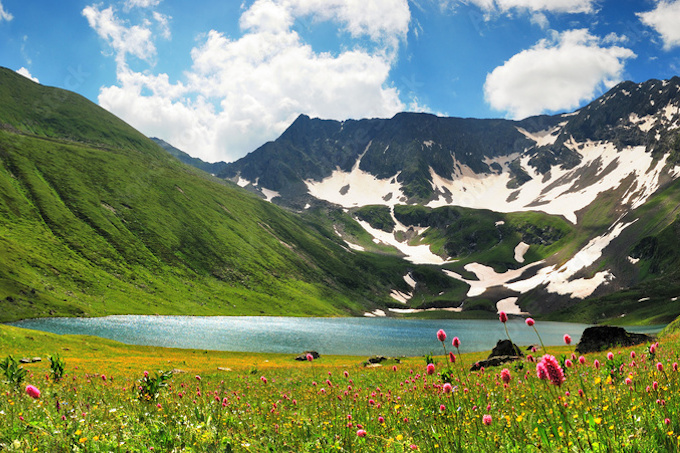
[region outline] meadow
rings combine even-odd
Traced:
[[[432,332],[433,356],[405,358],[366,368],[360,356],[326,356],[297,363],[290,355],[235,353],[131,346],[92,337],[62,336],[0,325],[1,363],[5,369],[0,386],[0,451],[25,452],[148,452],[274,452],[285,451],[313,452],[495,451],[512,452],[565,451],[605,452],[676,451],[680,448],[680,373],[677,366],[679,334],[663,335],[658,343],[608,350],[582,356],[574,353],[574,345],[550,346],[528,353],[523,360],[470,373],[469,367],[489,352],[458,355],[453,332]],[[12,366],[13,359],[41,355],[41,362]],[[499,323],[498,338],[506,336]]]

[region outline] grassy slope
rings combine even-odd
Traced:
[[[124,123],[78,95],[61,90],[43,87],[7,70],[0,70],[0,213],[0,320],[53,315],[100,315],[114,313],[253,314],[334,315],[363,312],[364,307],[387,299],[386,294],[403,279],[406,263],[394,258],[347,252],[333,232],[320,224],[305,221],[241,190],[184,165]]]

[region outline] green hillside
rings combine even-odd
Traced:
[[[239,188],[185,165],[119,119],[76,94],[36,84],[9,70],[0,68],[0,321],[51,315],[101,315],[119,313],[342,315],[360,313],[389,303],[389,291],[406,286],[402,277],[412,266],[395,257],[348,251],[333,230],[312,219],[304,220]]]

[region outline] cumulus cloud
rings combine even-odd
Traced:
[[[16,71],[19,74],[39,84],[39,80],[31,74],[29,70],[24,67],[21,67],[20,69]]]
[[[13,19],[13,15],[6,11],[3,6],[1,1],[0,4],[0,22],[5,21],[10,21]]]
[[[525,10],[531,12],[537,12],[541,11],[545,12],[562,13],[592,13],[596,11],[595,4],[597,0],[460,0],[461,3],[472,4],[477,6],[481,9],[488,13],[495,13],[499,12],[504,13],[513,10]],[[451,0],[443,0],[448,4]]]
[[[543,39],[532,47],[517,54],[487,75],[484,88],[485,98],[492,108],[506,112],[508,116],[517,119],[546,112],[553,112],[577,108],[583,101],[592,100],[600,90],[610,88],[621,80],[626,60],[637,56],[629,49],[614,45],[607,47],[603,45],[604,40],[592,35],[585,28],[556,33],[549,39]]]
[[[116,55],[117,62],[121,65],[123,65],[128,54],[133,55],[143,60],[150,61],[152,57],[156,55],[156,48],[152,41],[152,32],[147,21],[142,25],[137,25],[129,27],[115,15],[116,14],[112,6],[101,11],[97,5],[95,5],[85,7],[82,13],[88,21],[90,27],[94,29],[100,37],[109,43]]]
[[[100,89],[99,103],[148,135],[161,137],[176,146],[207,161],[234,160],[277,136],[301,113],[326,118],[337,119],[390,116],[404,109],[397,89],[388,84],[389,73],[394,63],[395,48],[408,31],[408,4],[403,0],[377,0],[385,9],[381,18],[371,7],[361,8],[358,2],[299,0],[257,0],[243,12],[239,23],[243,36],[233,39],[214,29],[202,36],[191,52],[192,66],[186,69],[183,81],[170,81],[168,75],[133,71],[124,59],[127,54],[147,59],[156,54],[155,48],[137,48],[134,35],[150,29],[150,23],[128,27],[108,9],[100,10],[94,5],[83,11],[94,30],[108,41],[118,60],[118,84]],[[360,47],[344,50],[336,54],[315,52],[294,30],[295,19],[302,16],[321,21],[332,21],[354,36],[369,37],[378,48],[371,52]]]
[[[664,45],[664,50],[670,50],[676,47],[680,46],[680,0],[672,1],[668,1],[660,0],[653,10],[637,14],[642,23],[652,28],[661,35]]]

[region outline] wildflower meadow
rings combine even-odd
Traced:
[[[575,355],[570,337],[560,346],[541,346],[518,361],[473,372],[468,370],[481,355],[460,354],[458,348],[466,341],[441,330],[432,333],[434,357],[406,359],[376,367],[365,367],[358,359],[345,365],[324,357],[298,362],[267,367],[243,364],[224,371],[206,365],[202,371],[144,370],[142,361],[138,372],[120,372],[103,364],[97,372],[91,371],[98,366],[96,358],[87,363],[57,356],[38,364],[20,365],[12,355],[0,362],[2,377],[0,401],[0,451],[15,452],[237,452],[403,452],[407,451],[448,452],[466,451],[475,452],[631,452],[676,451],[680,450],[680,374],[677,361],[678,336],[664,337],[662,341],[628,348],[617,348],[587,355]],[[540,323],[527,319],[527,328],[540,329]]]

